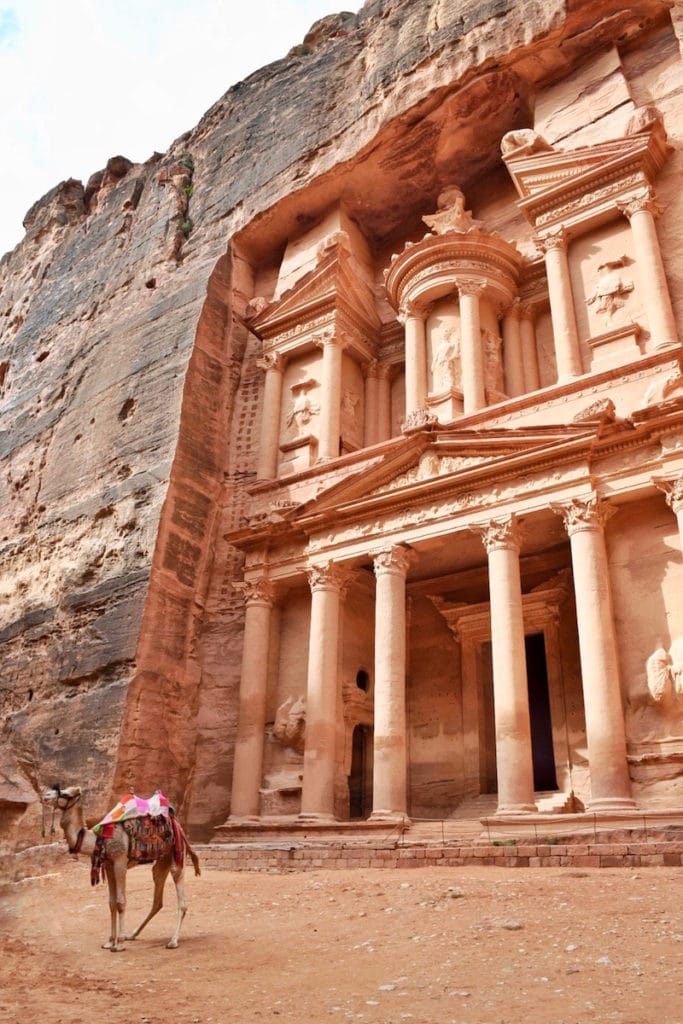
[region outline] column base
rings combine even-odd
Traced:
[[[637,808],[636,802],[631,798],[609,797],[603,797],[590,800],[587,808],[589,812],[616,811],[626,811],[633,810]]]
[[[410,819],[405,812],[385,810],[378,810],[371,813],[367,821],[374,822],[384,822],[395,825],[401,823],[410,824]]]
[[[519,814],[535,813],[539,812],[535,803],[519,803],[517,804],[499,804],[495,813],[496,816],[503,816]]]
[[[297,817],[297,822],[316,824],[314,823],[328,824],[338,822],[334,815],[314,812],[301,812]]]
[[[664,349],[674,348],[678,347],[680,343],[676,340],[666,340],[655,342],[653,347],[657,351]]]
[[[229,826],[235,826],[260,824],[261,820],[260,816],[255,814],[251,815],[233,815],[231,814],[226,821],[225,824]]]

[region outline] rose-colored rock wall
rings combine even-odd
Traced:
[[[242,324],[246,304],[256,293],[254,270],[276,286],[271,256],[341,197],[379,248],[413,230],[444,184],[481,182],[481,209],[486,205],[483,174],[489,167],[500,182],[499,143],[507,129],[533,124],[574,145],[619,128],[631,104],[657,103],[672,141],[678,141],[680,60],[665,1],[603,2],[598,20],[593,6],[584,3],[370,1],[357,16],[326,19],[298,51],[232,87],[191,132],[141,166],[116,157],[84,187],[73,180],[59,186],[28,211],[26,239],[0,262],[0,453],[0,623],[4,723],[0,744],[0,805],[8,835],[42,783],[87,781],[93,812],[121,787],[165,788],[198,832],[225,818],[228,808],[241,651],[242,605],[230,584],[240,573],[240,561],[221,538],[247,510],[245,485],[254,479],[260,417],[260,345]],[[661,176],[661,195],[673,210],[660,232],[676,309],[683,303],[671,256],[680,233],[680,156],[675,153]],[[600,80],[599,103],[586,103],[582,75]],[[415,763],[441,758],[424,739]],[[519,216],[504,232],[511,240],[528,232]]]

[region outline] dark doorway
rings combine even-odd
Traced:
[[[479,689],[478,698],[480,711],[479,716],[479,778],[481,794],[496,794],[498,790],[497,783],[496,756],[496,742],[492,658],[492,646],[490,641],[484,641],[479,650]]]
[[[552,728],[544,637],[542,633],[525,636],[525,644],[531,732],[534,785],[535,791],[543,791],[558,790],[552,736]]]
[[[372,729],[365,725],[356,725],[353,731],[351,769],[349,777],[349,819],[363,819],[368,817],[372,810],[373,760],[373,748]]]

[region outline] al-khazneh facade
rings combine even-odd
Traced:
[[[465,800],[496,793],[497,814],[517,816],[544,810],[605,813],[676,805],[683,752],[683,385],[678,334],[658,235],[658,177],[671,151],[657,110],[636,110],[620,137],[571,148],[551,144],[531,129],[508,132],[501,140],[502,160],[517,193],[502,195],[511,219],[520,210],[531,230],[523,247],[488,225],[485,187],[474,213],[455,181],[388,252],[379,251],[338,201],[314,227],[292,239],[247,310],[248,328],[262,340],[259,455],[250,514],[226,539],[244,554],[244,642],[229,826],[289,819],[293,823],[447,817]]]

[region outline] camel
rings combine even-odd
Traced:
[[[175,884],[178,902],[178,917],[175,931],[166,948],[177,948],[182,922],[187,910],[183,882],[183,867],[175,864],[173,840],[170,840],[162,855],[153,863],[152,874],[154,885],[153,903],[149,913],[132,935],[127,937],[125,927],[126,893],[126,872],[137,862],[129,860],[130,838],[122,824],[115,824],[113,837],[104,840],[104,867],[108,885],[111,920],[110,937],[101,947],[116,952],[124,950],[123,942],[135,940],[146,925],[162,908],[164,887],[169,871]],[[71,854],[91,856],[95,849],[97,835],[85,825],[81,788],[75,786],[64,788],[55,785],[42,796],[43,803],[61,812],[60,823]],[[184,845],[193,862],[195,875],[200,875],[198,858],[183,835]]]

